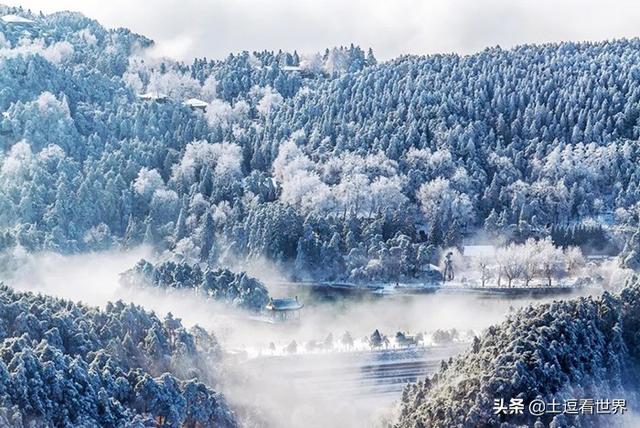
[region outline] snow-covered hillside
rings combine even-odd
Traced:
[[[487,330],[466,353],[443,364],[441,370],[433,377],[407,387],[403,393],[401,414],[397,426],[402,427],[500,426],[504,427],[531,426],[572,427],[631,426],[629,411],[637,412],[640,344],[637,332],[640,324],[640,284],[637,279],[618,295],[605,294],[598,298],[587,297],[524,308],[507,317],[506,321]],[[588,413],[547,412],[539,416],[531,413],[528,406],[533,400],[541,400],[547,403],[586,399],[610,401],[608,411]],[[512,399],[522,399],[525,406],[524,412],[496,412],[495,401],[501,399],[508,405]],[[611,404],[613,399],[626,400],[627,415],[612,412]]]
[[[210,388],[216,387],[216,369],[220,363],[220,350],[214,337],[198,327],[187,331],[177,319],[169,317],[162,320],[138,306],[116,302],[101,310],[46,296],[17,292],[5,286],[0,286],[0,408],[0,426],[132,426],[181,426],[236,427],[238,422],[222,396]]]
[[[220,375],[221,349],[212,333],[197,327],[188,329],[168,311],[179,310],[185,322],[215,329],[228,354],[253,351],[269,362],[314,361],[334,351],[333,334],[340,338],[344,358],[377,354],[395,336],[401,344],[391,354],[418,343],[418,332],[430,332],[422,343],[454,338],[454,321],[478,331],[505,313],[476,300],[473,287],[502,295],[504,307],[529,288],[541,295],[567,291],[600,294],[602,284],[619,288],[622,277],[640,266],[640,39],[523,45],[507,50],[495,47],[470,55],[403,56],[380,64],[371,49],[354,45],[330,47],[319,53],[273,51],[235,52],[220,60],[197,58],[187,62],[153,56],[154,41],[124,28],[110,29],[76,12],[40,13],[0,5],[0,279],[8,284],[0,288],[0,426],[234,426],[256,420],[277,426],[282,408],[262,409],[240,388],[217,392],[222,385],[241,386],[260,378],[239,370],[238,380]],[[493,413],[495,398],[549,399],[625,397],[630,405],[637,401],[640,285],[631,285],[619,294],[579,298],[519,310],[499,326],[490,328],[462,357],[446,362],[436,377],[405,389],[399,427],[498,426],[537,423],[530,415]],[[254,313],[265,309],[273,296],[296,304],[271,310],[296,311],[297,323],[267,323]],[[431,371],[441,354],[391,368],[380,376],[413,378]],[[540,423],[557,427],[618,423],[617,417],[580,418],[569,416],[541,416]],[[141,248],[145,260],[123,266],[111,256]],[[290,425],[308,417],[312,400],[299,403]],[[494,248],[492,257],[471,257],[462,247]],[[434,292],[445,281],[444,292],[422,300],[409,292]],[[100,309],[73,302],[93,296]],[[310,296],[323,288],[328,293],[314,302]],[[267,401],[281,396],[263,394]]]
[[[639,133],[640,41],[636,39],[596,43],[567,43],[522,46],[511,50],[494,48],[472,55],[407,56],[381,64],[357,46],[331,49],[311,61],[296,52],[241,52],[220,61],[197,59],[189,64],[147,56],[152,41],[123,29],[110,30],[76,13],[35,14],[2,6],[0,13],[34,21],[27,26],[0,20],[0,247],[6,255],[19,249],[78,252],[147,243],[177,259],[227,267],[258,259],[278,264],[295,279],[366,281],[419,280],[429,264],[439,265],[441,251],[476,233],[518,241],[551,236],[555,244],[618,249],[637,225]]]

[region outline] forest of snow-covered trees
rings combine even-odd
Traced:
[[[494,400],[502,398],[508,403],[511,398],[520,399],[527,405],[533,400],[540,399],[546,402],[586,399],[600,400],[624,398],[632,409],[637,401],[638,392],[640,344],[637,332],[640,321],[640,285],[635,277],[619,295],[605,294],[598,298],[589,297],[524,308],[510,315],[504,323],[491,327],[461,356],[443,363],[439,372],[431,378],[407,387],[403,393],[401,413],[396,427],[439,427],[466,426],[472,427],[496,426],[571,427],[631,426],[628,419],[611,411],[582,415],[578,413],[554,414],[550,412],[538,417],[525,410],[522,414],[502,414],[494,412]]]
[[[110,30],[76,13],[35,14],[2,6],[0,13],[17,13],[35,21],[26,27],[0,20],[0,246],[6,257],[17,249],[51,250],[64,253],[148,244],[180,261],[229,268],[244,260],[263,259],[285,267],[297,279],[392,280],[417,278],[425,265],[438,262],[442,248],[459,245],[465,236],[481,231],[523,241],[529,237],[556,236],[586,219],[608,217],[614,225],[632,227],[638,222],[640,133],[640,41],[636,39],[597,43],[562,43],[503,50],[495,47],[473,55],[406,56],[381,64],[359,47],[334,48],[313,56],[282,52],[240,52],[218,62],[199,58],[190,64],[147,57],[144,51],[153,41],[124,29]],[[208,102],[205,113],[182,104],[190,97]],[[158,94],[151,100],[137,97],[142,93]]]
[[[294,281],[318,281],[407,283],[441,277],[434,267],[450,252],[479,236],[497,246],[493,259],[477,258],[469,269],[500,286],[543,284],[551,286],[577,273],[589,251],[620,255],[621,266],[640,271],[640,39],[521,46],[507,50],[496,47],[471,55],[404,56],[380,64],[371,49],[354,46],[330,47],[319,53],[271,51],[233,53],[223,60],[196,59],[188,63],[148,55],[154,41],[125,29],[108,29],[79,13],[61,12],[47,15],[0,5],[0,15],[18,15],[20,20],[0,20],[0,273],[9,272],[23,255],[42,251],[69,254],[147,246],[153,254],[121,274],[121,285],[180,291],[257,312],[270,300],[266,285],[249,275],[252,266],[274,267]],[[101,309],[0,286],[0,426],[135,426],[236,427],[239,419],[218,391],[221,350],[213,335],[198,327],[187,329],[170,314],[163,319],[137,305],[115,302]],[[513,426],[538,422],[527,415],[497,415],[491,411],[495,397],[535,399],[623,396],[637,402],[640,288],[637,282],[618,294],[525,308],[484,333],[462,357],[444,363],[438,375],[405,389],[398,427]],[[540,425],[594,427],[600,420],[565,416],[542,416]],[[373,349],[381,348],[387,339],[377,328],[367,341]],[[399,331],[395,337],[400,344],[415,340]],[[350,334],[340,340],[349,349],[354,343]],[[289,354],[299,349],[294,339],[286,349]]]
[[[116,302],[101,310],[46,296],[17,292],[0,284],[0,425],[16,427],[29,426],[142,426],[233,427],[237,425],[236,418],[220,394],[211,389],[216,386],[216,368],[219,363],[220,351],[215,338],[201,328],[195,327],[187,331],[179,320],[169,315],[163,320],[137,306]]]
[[[207,268],[203,271],[198,265],[192,266],[184,262],[178,263],[168,261],[155,265],[145,260],[140,260],[133,268],[121,274],[121,283],[128,287],[139,287],[152,286],[168,290],[175,289],[189,290],[204,297],[227,302],[235,306],[255,311],[261,310],[268,302],[268,292],[264,285],[256,279],[249,276],[245,273],[234,273],[226,269],[211,269]]]

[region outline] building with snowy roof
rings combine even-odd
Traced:
[[[266,306],[266,309],[274,321],[300,320],[301,311],[304,305],[300,302],[297,296],[293,298],[280,298],[278,299],[270,298],[269,302]]]
[[[282,66],[281,69],[286,72],[298,72],[302,70],[300,66],[290,65],[284,65],[286,66]]]
[[[199,99],[195,98],[191,98],[182,103],[184,104],[183,105],[188,107],[192,109],[193,110],[198,110],[205,111],[208,106],[208,103]]]
[[[0,18],[4,23],[8,24],[24,26],[29,26],[34,25],[35,21],[18,15],[12,14],[8,14],[10,15],[5,15]]]
[[[146,93],[138,95],[138,98],[146,101],[161,102],[166,102],[168,98],[166,94],[161,93],[157,91],[151,91]]]

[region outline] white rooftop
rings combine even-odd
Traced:
[[[280,68],[284,71],[300,71],[301,69],[301,67],[299,66],[291,66],[287,65]]]
[[[151,91],[146,93],[137,95],[139,98],[145,100],[163,100],[167,98],[167,96],[157,91]]]
[[[10,14],[6,15],[1,18],[5,23],[22,24],[31,24],[36,22],[32,20],[18,15]]]
[[[199,107],[204,108],[208,107],[208,103],[199,99],[193,98],[191,98],[182,103],[184,104],[183,105],[191,107]]]

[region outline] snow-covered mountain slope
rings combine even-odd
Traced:
[[[242,52],[217,61],[196,58],[190,65],[147,55],[151,40],[124,29],[108,29],[77,13],[36,14],[4,6],[0,12],[34,21],[27,26],[0,20],[0,248],[76,252],[145,243],[191,261],[226,266],[238,261],[261,258],[282,265],[301,279],[359,281],[419,280],[426,265],[438,263],[441,249],[460,243],[476,230],[520,240],[552,234],[555,245],[588,245],[610,239],[600,226],[582,222],[606,217],[605,227],[637,225],[636,203],[640,202],[638,159],[640,80],[640,41],[636,39],[601,42],[528,45],[509,50],[494,48],[472,55],[407,56],[381,64],[357,46],[330,49],[310,62],[297,52]]]
[[[116,427],[171,426],[236,427],[237,423],[223,396],[214,391],[220,354],[215,338],[198,327],[186,331],[178,319],[168,317],[163,320],[137,306],[120,302],[110,304],[103,310],[55,298],[14,291],[5,285],[0,288],[0,426],[105,426]]]
[[[555,426],[593,427],[631,426],[628,415],[606,413],[596,414],[559,414],[547,413],[538,417],[529,413],[528,404],[537,399],[550,403],[554,400],[562,405],[566,400],[606,400],[625,399],[629,411],[636,410],[640,371],[640,339],[637,332],[640,325],[640,283],[635,283],[626,287],[619,295],[605,294],[598,298],[587,297],[524,308],[511,315],[501,324],[488,329],[469,351],[445,364],[433,378],[408,386],[403,394],[401,413],[397,427],[501,427],[532,426],[539,421],[537,427]],[[523,414],[496,413],[495,401],[501,398],[508,407],[511,399],[522,399],[525,406]]]

